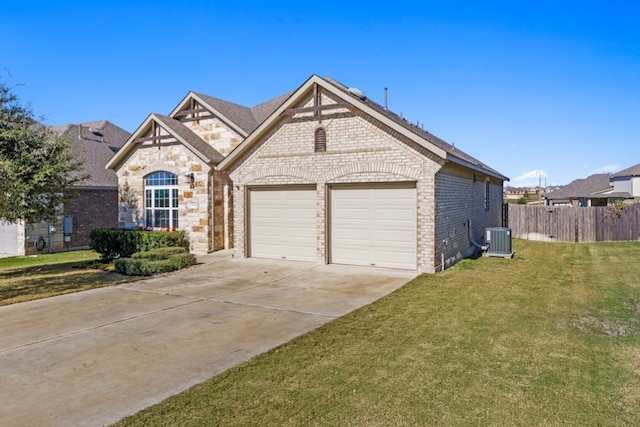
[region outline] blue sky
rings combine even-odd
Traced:
[[[387,86],[389,108],[486,163],[512,179],[510,185],[564,184],[596,172],[615,172],[640,162],[640,6],[628,1],[562,1],[510,2],[439,1],[351,2],[327,0],[322,2],[142,1],[42,2],[29,0],[4,4],[0,13],[0,35],[4,41],[0,56],[0,76],[46,123],[54,125],[106,119],[131,132],[152,112],[168,114],[191,89],[250,107],[296,88],[312,75],[327,76],[364,91],[368,97],[382,104]]]

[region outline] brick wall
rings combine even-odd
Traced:
[[[311,114],[302,114],[282,119],[245,154],[230,172],[234,185],[234,244],[237,256],[245,256],[245,203],[247,186],[299,184],[316,184],[318,198],[317,203],[317,259],[319,263],[327,263],[326,232],[326,189],[330,184],[364,182],[368,183],[385,182],[416,182],[418,198],[418,234],[417,263],[420,270],[434,272],[434,176],[443,162],[416,144],[359,111],[350,111],[343,109],[323,113],[322,124]],[[314,152],[314,132],[319,125],[326,129],[326,152]],[[337,101],[325,95],[322,101],[323,106]],[[302,107],[311,105],[311,96],[296,106]]]
[[[103,190],[85,189],[87,190],[74,190],[76,197],[69,205],[65,207],[65,216],[72,216],[73,226],[73,232],[70,236],[70,240],[67,244],[69,248],[89,246],[89,235],[91,230],[99,228],[113,228],[118,226],[118,193],[117,189]],[[58,233],[63,234],[62,226],[59,226]]]
[[[24,242],[25,254],[47,253],[88,247],[90,242],[89,236],[91,231],[98,228],[109,228],[118,226],[118,191],[113,189],[82,188],[69,191],[74,197],[64,208],[64,216],[72,217],[73,225],[73,232],[67,235],[70,240],[66,241],[63,226],[63,216],[58,217],[52,224],[57,230],[49,235],[49,223],[43,222],[25,225],[24,231],[25,235]],[[40,252],[37,244],[41,238],[44,242],[44,246]]]
[[[471,244],[471,238],[481,245],[485,226],[501,226],[502,202],[502,183],[485,175],[468,170],[455,165],[448,164],[436,174],[435,197],[436,201],[435,218],[436,225],[434,263],[438,271],[448,267],[479,250]],[[485,210],[485,184],[489,179],[490,189],[489,210]]]

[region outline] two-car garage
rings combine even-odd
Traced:
[[[409,269],[417,269],[417,202],[415,182],[394,184],[373,184],[337,185],[328,187],[326,197],[327,203],[326,210],[319,199],[315,186],[263,187],[252,187],[248,193],[248,256],[256,257],[308,261],[317,261],[318,255],[329,263]],[[317,249],[322,242],[322,227],[326,227],[327,255]]]

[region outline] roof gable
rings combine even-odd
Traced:
[[[263,122],[291,93],[285,94],[250,108],[204,94],[191,91],[168,116],[181,121],[187,121],[205,118],[216,117],[236,132],[244,139]]]
[[[111,159],[107,164],[106,168],[115,170],[128,154],[136,148],[139,144],[147,142],[159,143],[163,140],[170,139],[174,139],[184,145],[198,157],[205,162],[211,164],[217,164],[224,158],[221,154],[178,120],[168,116],[152,113],[147,118],[121,148]],[[163,129],[168,135],[160,135],[159,129]]]
[[[403,135],[441,158],[487,174],[502,180],[509,179],[475,159],[433,135],[415,126],[354,90],[347,87],[331,79],[324,79],[313,75],[287,98],[279,107],[275,108],[265,121],[264,121],[229,155],[218,166],[223,169],[232,165],[266,132],[279,120],[281,115],[286,114],[291,107],[301,100],[317,87],[330,93],[341,100],[340,107],[344,107],[348,104],[349,108],[356,108],[373,117],[395,131]],[[308,112],[338,107],[329,105],[296,110],[298,112]]]

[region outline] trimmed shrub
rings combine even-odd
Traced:
[[[131,257],[134,253],[148,251],[155,248],[170,247],[177,247],[188,248],[189,244],[185,231],[153,231],[131,230],[116,228],[108,229],[96,229],[91,231],[90,236],[90,247],[97,252],[98,252],[103,260],[111,260],[122,257]]]
[[[185,247],[170,246],[172,247],[163,247],[152,249],[148,251],[138,252],[132,255],[131,258],[138,259],[145,259],[156,260],[165,259],[173,255],[186,253]]]
[[[149,251],[133,254],[131,258],[120,258],[115,261],[115,271],[121,274],[136,276],[147,276],[164,273],[177,270],[197,264],[196,256],[186,252],[186,248],[181,247],[155,248]]]

